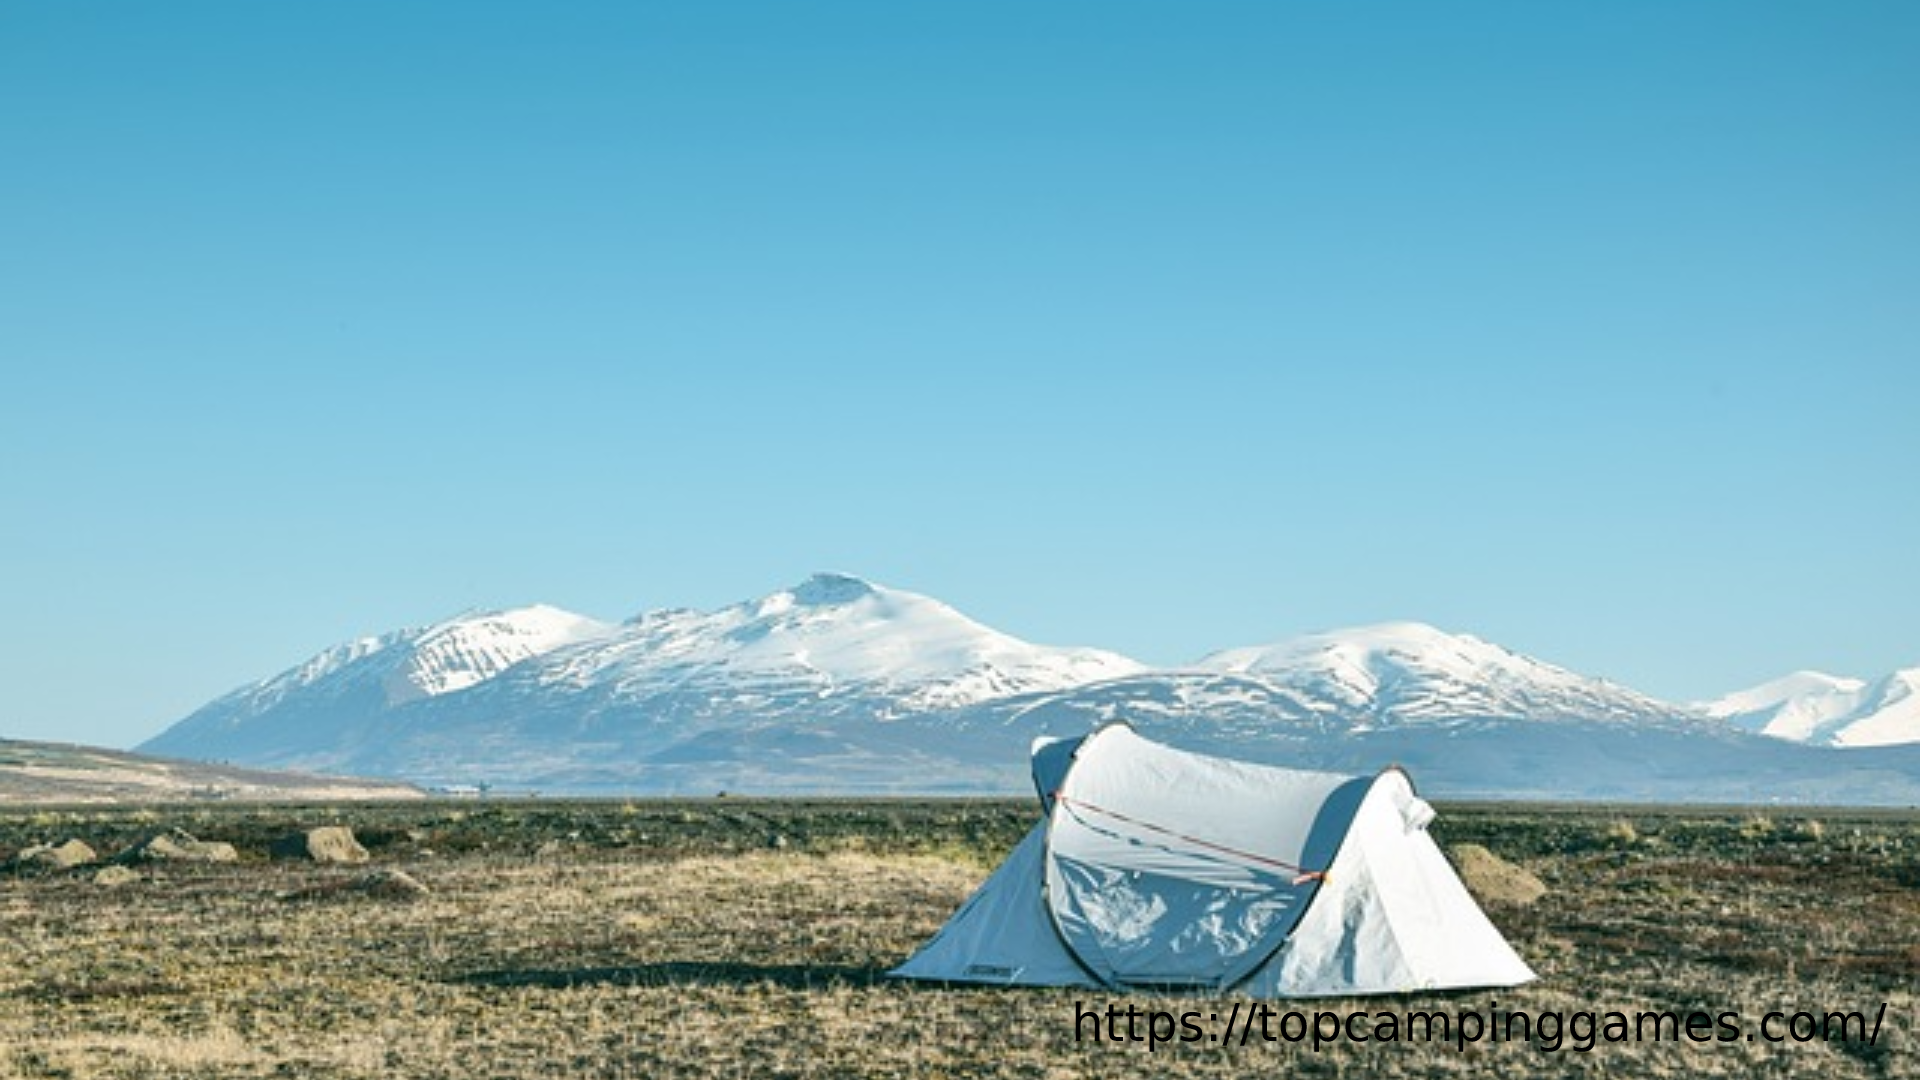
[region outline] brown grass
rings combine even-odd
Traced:
[[[1503,1010],[1865,1010],[1890,1003],[1879,1046],[1646,1043],[1547,1053],[1518,1044],[1297,1047],[1075,1043],[1076,1004],[1227,1012],[1234,999],[1128,998],[1085,990],[1007,990],[891,983],[883,975],[937,928],[1019,834],[1032,811],[1016,803],[791,803],[709,800],[683,803],[473,804],[327,810],[355,823],[380,868],[404,869],[433,891],[408,903],[341,888],[368,870],[266,862],[266,839],[323,813],[311,810],[43,811],[0,817],[0,856],[54,833],[77,835],[110,853],[116,837],[166,823],[241,847],[240,865],[145,867],[138,882],[103,890],[84,872],[0,877],[0,1080],[20,1078],[989,1076],[1504,1075],[1916,1077],[1914,989],[1920,965],[1920,816],[1822,812],[1817,830],[1777,813],[1762,830],[1747,811],[1594,811],[1527,807],[1459,809],[1435,825],[1445,842],[1481,844],[1545,880],[1550,892],[1529,906],[1489,909],[1543,979],[1518,991],[1299,1004],[1307,1008],[1499,1008]]]

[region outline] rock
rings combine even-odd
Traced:
[[[428,896],[432,890],[402,870],[382,869],[369,872],[356,878],[328,880],[282,895],[280,899],[291,902],[340,901],[358,897],[402,901],[412,901]]]
[[[1483,846],[1476,844],[1461,844],[1451,847],[1450,854],[1462,880],[1472,895],[1483,904],[1515,906],[1528,906],[1548,893],[1547,886],[1535,875],[1523,867],[1502,859]]]
[[[98,855],[92,847],[77,839],[69,839],[58,845],[43,844],[31,846],[18,853],[13,862],[16,867],[46,870],[66,870],[98,861]]]
[[[228,863],[237,861],[238,853],[230,843],[201,841],[180,829],[172,829],[149,837],[119,854],[116,861],[127,863],[138,863],[168,861]]]
[[[432,892],[429,888],[411,876],[400,870],[384,869],[371,872],[360,877],[353,884],[354,890],[368,896],[388,899],[411,900],[422,898]]]
[[[139,874],[128,867],[117,865],[110,865],[99,869],[92,878],[96,885],[103,888],[117,888],[139,880]]]
[[[318,863],[341,864],[363,863],[369,860],[369,853],[358,841],[350,828],[343,826],[323,826],[285,836],[271,845],[270,852],[274,858],[305,860]]]

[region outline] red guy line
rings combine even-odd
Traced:
[[[1315,871],[1271,857],[1235,848],[1186,834],[1075,798],[1070,798],[1056,790],[1051,796],[1058,802],[1085,809],[1141,828],[1172,837],[1193,845],[1295,872],[1296,876],[1291,883],[1297,886],[1308,881],[1324,881],[1327,876],[1326,871]]]

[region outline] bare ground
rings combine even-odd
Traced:
[[[0,812],[0,861],[32,843],[80,837],[108,855],[153,829],[176,826],[241,849],[237,865],[149,865],[117,888],[96,883],[95,870],[0,874],[0,1078],[975,1076],[1507,1075],[1920,1077],[1915,990],[1920,978],[1920,814],[1514,806],[1446,807],[1435,831],[1445,843],[1475,843],[1539,876],[1550,891],[1532,904],[1492,904],[1488,910],[1543,977],[1520,990],[1286,1005],[1340,1011],[1459,1009],[1575,1012],[1739,1011],[1745,1033],[1768,1011],[1886,1011],[1876,1042],[1638,1041],[1548,1052],[1523,1042],[1297,1045],[1075,1041],[1077,1010],[1112,1006],[1227,1014],[1235,1000],[900,984],[883,976],[944,921],[1031,821],[1031,807],[1013,802],[824,802],[720,799],[645,803],[445,803],[336,807],[43,808]],[[352,886],[369,869],[268,862],[267,845],[290,827],[352,823],[382,869],[402,869],[432,890],[414,901],[367,894]]]

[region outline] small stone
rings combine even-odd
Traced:
[[[118,888],[139,880],[139,874],[126,866],[110,865],[102,868],[94,874],[93,880],[96,885],[103,888]]]
[[[403,871],[391,869],[375,870],[357,879],[353,886],[355,890],[369,896],[397,900],[415,900],[428,895],[432,890]]]
[[[202,841],[179,829],[172,829],[149,837],[118,855],[117,861],[138,863],[167,861],[229,863],[238,861],[237,850],[230,843]]]

